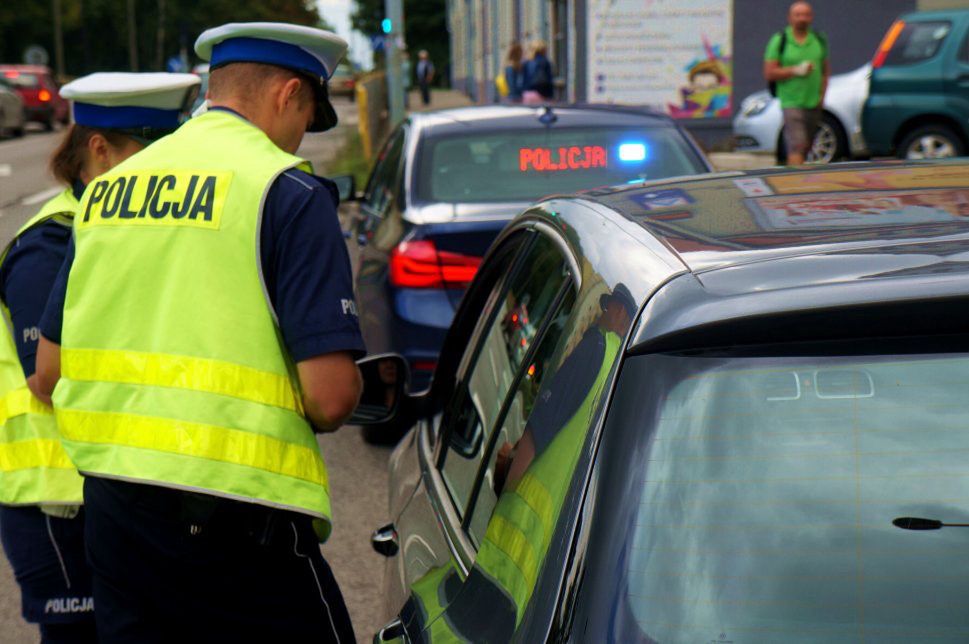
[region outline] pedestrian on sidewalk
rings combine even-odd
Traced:
[[[507,89],[507,94],[504,98],[507,102],[516,103],[521,103],[524,89],[523,48],[519,42],[513,42],[509,48],[504,71],[505,86]]]
[[[789,25],[770,39],[765,52],[764,76],[780,101],[784,117],[784,137],[788,165],[802,165],[810,150],[821,119],[822,108],[830,74],[829,53],[826,38],[812,28],[814,16],[812,6],[806,1],[797,1],[790,6],[788,17]]]
[[[533,41],[531,47],[532,57],[525,63],[523,77],[523,103],[528,104],[538,104],[552,100],[554,96],[553,73],[552,65],[547,57],[547,44],[541,39]]]
[[[354,642],[354,635],[343,596],[318,546],[332,531],[328,475],[314,431],[336,431],[358,403],[362,381],[354,359],[364,354],[353,295],[350,264],[338,219],[336,185],[312,174],[310,164],[295,155],[306,131],[321,132],[336,126],[337,116],[328,98],[327,80],[348,48],[335,34],[314,28],[276,23],[234,23],[205,31],[194,44],[197,55],[211,65],[208,90],[209,110],[91,183],[83,196],[74,230],[74,254],[69,253],[44,313],[36,368],[42,393],[51,393],[65,450],[84,476],[87,555],[93,574],[98,633],[102,644],[137,642]]]
[[[416,68],[416,75],[422,99],[423,106],[430,106],[431,98],[431,84],[435,77],[435,68],[429,57],[427,50],[420,50],[418,55],[419,59]]]
[[[74,121],[50,159],[50,169],[64,189],[23,226],[0,256],[0,296],[7,337],[0,340],[0,397],[4,411],[0,426],[0,539],[21,591],[22,615],[27,622],[39,624],[41,643],[97,643],[91,571],[86,560],[84,536],[85,516],[82,501],[82,479],[58,440],[58,427],[49,398],[40,394],[35,368],[39,325],[48,298],[70,244],[73,220],[79,211],[81,194],[93,179],[142,149],[150,140],[168,134],[178,126],[179,111],[201,81],[193,74],[102,73],[80,78],[60,88],[62,96],[73,100]]]

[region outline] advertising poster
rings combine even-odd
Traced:
[[[588,100],[594,102],[646,105],[664,111],[677,118],[725,118],[731,115],[732,85],[732,0],[590,0],[588,4]]]

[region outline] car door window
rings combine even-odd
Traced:
[[[541,390],[547,374],[554,373],[564,351],[567,325],[575,304],[575,292],[571,289],[564,296],[560,305],[546,326],[536,350],[525,365],[521,367],[524,371],[518,381],[518,385],[507,406],[507,410],[490,448],[487,468],[478,476],[481,480],[466,524],[468,533],[474,546],[478,547],[481,543],[512,463],[513,456],[525,432],[529,419],[541,395],[546,398],[548,392]]]
[[[400,174],[402,163],[402,156],[405,139],[405,130],[402,126],[392,135],[379,154],[371,177],[365,192],[364,202],[371,212],[378,215],[382,214],[386,206],[393,201],[398,190],[397,184]]]
[[[518,263],[518,269],[492,297],[475,334],[479,341],[467,355],[459,372],[464,374],[443,420],[445,444],[440,465],[443,480],[459,515],[464,517],[482,463],[505,400],[546,316],[551,313],[563,284],[569,279],[568,265],[559,247],[546,236],[538,236]]]

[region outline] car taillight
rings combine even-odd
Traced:
[[[874,58],[872,62],[872,67],[876,69],[880,68],[884,63],[887,57],[905,26],[905,22],[901,20],[897,20],[890,28],[883,39],[877,50]]]
[[[38,94],[39,101],[46,102],[51,100],[51,93],[45,89],[41,89]]]
[[[18,78],[19,76],[19,72],[11,70],[9,71],[4,72],[4,76],[7,78],[11,79]]]
[[[445,251],[439,251],[431,240],[404,241],[392,250],[389,261],[389,278],[392,285],[405,288],[465,288],[470,284],[481,262],[481,258]]]

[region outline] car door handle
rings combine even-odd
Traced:
[[[395,556],[399,550],[398,535],[395,526],[392,522],[374,531],[371,539],[373,548],[377,553],[387,557]]]
[[[373,638],[373,644],[379,644],[396,641],[403,642],[407,642],[406,633],[400,617],[396,617],[389,622],[376,633]]]

